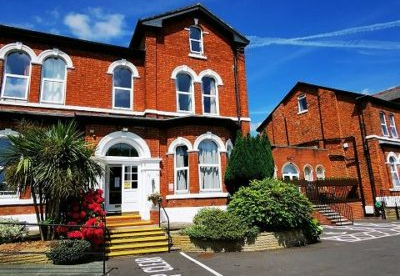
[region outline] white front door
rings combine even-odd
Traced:
[[[119,165],[107,165],[106,182],[106,210],[109,212],[131,212],[140,210],[139,182],[138,167],[137,165]]]
[[[124,173],[123,176],[122,199],[122,212],[126,212],[139,211],[140,207],[141,200],[139,190],[139,171],[137,165],[124,165],[123,168]]]

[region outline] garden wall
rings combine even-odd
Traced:
[[[185,235],[181,235],[177,232],[171,232],[173,246],[187,252],[227,252],[250,251],[257,251],[286,248],[289,247],[301,246],[305,244],[306,240],[302,232],[298,230],[293,231],[277,232],[264,232],[259,234],[254,240],[238,241],[218,241],[220,242],[195,240]]]

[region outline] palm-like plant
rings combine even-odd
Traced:
[[[45,127],[24,121],[19,124],[18,130],[20,134],[17,136],[9,136],[11,143],[11,147],[5,152],[3,157],[6,162],[6,181],[11,185],[17,188],[21,193],[30,188],[33,198],[38,222],[53,221],[60,221],[60,206],[67,198],[78,196],[81,190],[86,190],[93,187],[96,183],[97,178],[102,174],[102,168],[92,157],[95,150],[85,142],[83,133],[79,132],[75,123],[71,122],[66,124],[59,122],[51,127]]]

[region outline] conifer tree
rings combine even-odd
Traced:
[[[232,194],[236,192],[241,186],[248,186],[251,180],[257,179],[261,180],[265,178],[272,178],[274,173],[274,163],[272,155],[271,146],[267,136],[264,132],[260,135],[253,137],[249,135],[243,136],[241,132],[238,132],[225,174],[225,183],[229,192]]]

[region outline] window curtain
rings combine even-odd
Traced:
[[[215,81],[214,79],[210,79],[210,96],[211,94],[210,101],[210,113],[214,113],[213,114],[217,113],[216,104],[216,86]]]
[[[183,190],[187,190],[188,188],[188,180],[187,169],[181,169],[186,167],[188,167],[187,147],[185,146],[181,146],[176,148],[176,168],[177,172],[176,181],[176,187],[177,191]]]
[[[48,58],[44,63],[43,68],[43,77],[46,78],[60,80],[64,80],[65,78],[65,66],[66,68],[65,62],[61,59],[52,58]]]
[[[210,141],[202,141],[199,146],[199,153],[200,173],[202,189],[220,189],[219,176],[219,165],[218,150],[217,146],[214,142]]]
[[[400,181],[399,176],[397,171],[397,167],[394,159],[392,158],[390,158],[389,163],[390,161],[390,166],[391,176],[394,188],[395,187],[399,187],[400,185]]]

